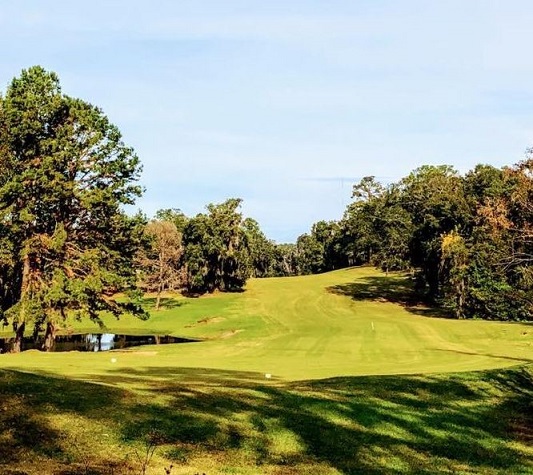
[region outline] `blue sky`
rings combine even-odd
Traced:
[[[533,3],[529,1],[453,0],[442,1],[328,0],[232,0],[74,1],[0,0],[1,90],[23,69],[37,63],[59,74],[65,93],[98,104],[123,133],[125,142],[134,147],[144,164],[143,183],[147,191],[138,206],[149,215],[163,207],[178,207],[190,215],[202,211],[205,204],[236,196],[244,199],[244,214],[257,219],[268,236],[279,241],[292,241],[319,219],[339,219],[350,200],[351,185],[364,175],[375,175],[385,181],[396,180],[422,164],[450,163],[463,172],[481,162],[501,166],[522,160],[526,148],[533,145]]]

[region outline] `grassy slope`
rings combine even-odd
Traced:
[[[33,474],[73,467],[74,473],[83,465],[101,466],[100,473],[110,473],[109,463],[117,463],[115,474],[128,465],[139,468],[131,453],[153,427],[162,433],[165,442],[157,451],[152,473],[163,473],[163,466],[174,459],[174,473],[280,473],[533,473],[532,422],[527,416],[533,394],[533,378],[530,369],[440,375],[352,377],[359,375],[413,374],[503,367],[533,361],[533,328],[524,325],[426,318],[427,309],[401,306],[406,289],[401,277],[387,277],[370,269],[352,269],[316,276],[251,281],[246,293],[167,302],[171,308],[155,313],[147,323],[129,319],[107,323],[116,332],[160,331],[186,336],[210,338],[207,342],[144,348],[110,354],[41,354],[3,355],[0,359],[0,390],[3,403],[0,407],[0,458]],[[266,371],[275,377],[265,381]]]
[[[152,313],[152,318],[145,322],[128,317],[118,322],[108,318],[107,326],[116,332],[161,332],[212,339],[203,343],[150,348],[157,353],[139,355],[136,351],[122,353],[115,368],[180,366],[271,373],[279,378],[292,380],[354,375],[417,373],[472,370],[502,367],[533,361],[533,327],[524,325],[481,321],[460,321],[422,316],[428,309],[407,307],[398,303],[406,292],[404,280],[399,276],[387,277],[370,268],[339,271],[321,275],[279,279],[251,280],[246,293],[230,295],[225,294],[167,302],[171,308]],[[36,353],[3,357],[0,364],[14,365],[19,368],[38,369],[86,377],[110,370],[109,355],[63,354],[44,355]]]

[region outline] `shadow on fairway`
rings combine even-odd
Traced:
[[[124,391],[72,380],[8,370],[0,370],[0,474],[9,474],[26,475],[25,466],[38,464],[42,473],[67,474],[81,473],[106,474],[117,464],[113,461],[100,459],[97,454],[90,453],[72,433],[68,434],[51,422],[50,418],[60,414],[67,418],[73,416],[99,420],[103,420],[109,407],[120,404],[125,395]],[[71,428],[75,433],[84,431],[84,427],[73,424]],[[73,471],[54,469],[61,465],[73,467]],[[84,462],[76,464],[80,459]]]
[[[360,278],[355,282],[327,287],[327,291],[334,294],[347,296],[357,301],[364,301],[387,302],[394,303],[402,306],[411,313],[423,316],[445,318],[453,318],[450,314],[442,309],[430,307],[418,297],[414,291],[412,282],[405,276],[392,275],[390,276],[382,275],[384,276],[371,276]]]
[[[524,358],[514,357],[502,355],[498,355],[490,353],[479,352],[467,351],[456,350],[450,349],[434,348],[433,351],[438,351],[450,353],[454,353],[463,355],[476,356],[483,356],[491,358],[508,360],[517,362],[517,363],[533,363],[533,359],[529,358]]]
[[[67,444],[59,442],[67,437],[48,425],[48,417],[57,414],[72,414],[117,430],[126,446],[141,443],[153,430],[158,432],[158,451],[179,464],[198,454],[215,458],[227,466],[245,465],[257,474],[263,465],[277,465],[277,473],[300,473],[307,466],[329,466],[345,474],[455,473],[525,473],[533,468],[532,452],[523,449],[533,441],[533,380],[531,368],[450,375],[437,375],[335,378],[326,380],[290,383],[264,379],[262,374],[191,368],[153,368],[123,373],[118,371],[95,377],[98,384],[9,371],[0,371],[0,395],[5,406],[0,418],[2,432],[13,434],[0,445],[0,456],[10,456],[12,464],[33,456],[48,457],[64,463],[74,457]],[[140,392],[135,394],[112,386],[134,381]]]
[[[165,297],[160,299],[160,309],[171,309],[180,307],[187,304],[188,302],[170,297]],[[142,302],[147,305],[151,308],[154,308],[157,300],[155,297],[145,297]]]

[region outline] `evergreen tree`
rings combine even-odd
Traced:
[[[3,251],[0,256],[1,284],[0,295],[4,321],[12,324],[17,334],[13,349],[18,352],[23,334],[31,326],[35,332],[46,328],[46,348],[51,347],[57,326],[69,315],[100,322],[100,312],[108,311],[117,316],[127,310],[144,317],[135,288],[135,273],[132,262],[140,242],[143,224],[141,217],[129,218],[122,210],[122,205],[132,204],[142,191],[136,183],[140,170],[139,160],[132,149],[123,144],[120,132],[97,107],[62,93],[57,75],[37,66],[24,71],[11,82],[0,104],[0,236]],[[127,303],[117,302],[112,295],[119,291],[127,291],[131,298]]]

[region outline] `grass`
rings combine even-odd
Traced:
[[[154,346],[101,354],[62,353],[44,354],[35,351],[0,357],[0,473],[100,473],[141,473],[138,458],[155,432],[157,448],[148,473],[161,474],[173,463],[172,474],[280,474],[533,473],[533,328],[527,325],[435,318],[434,312],[410,300],[407,281],[400,275],[385,276],[367,267],[305,277],[252,280],[243,294],[220,294],[194,299],[167,297],[166,307],[144,322],[132,318],[106,319],[107,328],[117,333],[165,333],[206,339],[200,343]],[[92,330],[78,325],[75,330]]]

